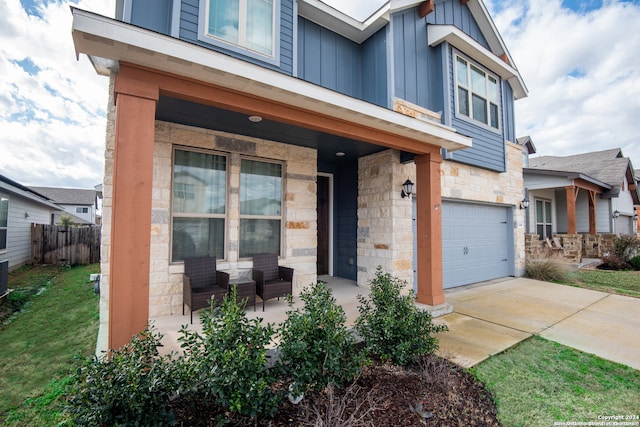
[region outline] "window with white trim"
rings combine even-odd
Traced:
[[[457,114],[474,120],[496,129],[500,129],[500,124],[499,115],[500,107],[499,81],[498,77],[488,72],[478,65],[456,54],[455,59]]]
[[[204,152],[175,149],[174,154],[172,212],[172,262],[178,262],[190,257],[201,256],[214,256],[220,259],[225,259],[225,237],[227,194],[227,156]]]
[[[552,216],[551,201],[545,200],[536,200],[536,231],[539,236],[540,241],[546,238],[552,238]]]
[[[76,207],[76,213],[80,213],[80,214],[84,213],[88,213],[88,207]]]
[[[246,258],[258,253],[274,253],[280,255],[281,251],[282,231],[282,173],[283,167],[281,163],[267,162],[248,159],[242,159],[240,177],[240,219],[239,242],[239,258]]]
[[[201,8],[204,1],[205,7],[205,25],[204,36],[215,39],[273,58],[275,54],[276,38],[276,10],[277,0],[201,0]]]
[[[8,221],[8,217],[9,199],[4,197],[0,197],[0,253],[6,252],[7,248]]]

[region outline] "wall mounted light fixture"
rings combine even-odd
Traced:
[[[638,215],[636,212],[633,216],[633,220],[634,222],[638,221],[639,216]]]
[[[25,219],[29,218],[29,216],[28,212],[25,211],[24,216]]]
[[[409,197],[410,199],[413,193],[413,189],[414,183],[408,179],[407,179],[402,186],[401,194],[402,198]]]
[[[525,198],[520,203],[520,209],[528,209],[528,208],[530,204],[529,200]]]
[[[620,216],[620,212],[617,210],[615,210],[612,215],[612,216],[614,219],[619,217]]]

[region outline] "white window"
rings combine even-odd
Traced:
[[[76,207],[76,213],[80,213],[80,214],[84,213],[88,213],[88,207]]]
[[[6,252],[7,248],[8,219],[9,199],[4,197],[0,197],[0,253]]]
[[[227,195],[227,175],[226,168],[227,160],[225,156],[202,152],[176,149],[174,153],[172,218],[172,262],[181,261],[187,258],[197,256],[214,256],[220,259],[225,259],[225,234]]]
[[[546,200],[536,200],[536,220],[537,234],[539,235],[539,239],[543,240],[548,237],[548,238],[552,238],[552,215],[551,202]]]
[[[499,79],[479,66],[460,56],[455,55],[455,61],[457,112],[458,115],[464,116],[496,129],[500,129],[499,117],[500,105],[499,100],[500,96],[499,85]]]
[[[210,39],[221,41],[271,58],[275,57],[277,38],[276,32],[277,0],[200,0],[201,13],[204,12],[199,23],[204,26],[204,37]]]
[[[280,255],[281,250],[282,218],[282,164],[245,159],[242,159],[240,177],[240,219],[239,242],[239,254],[241,258],[250,257],[254,254],[261,253],[274,253]]]

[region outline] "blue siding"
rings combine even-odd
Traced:
[[[387,53],[386,30],[384,27],[362,44],[362,98],[367,101],[380,106],[388,107],[387,72]]]
[[[133,0],[131,4],[131,12],[130,23],[141,27],[167,35],[170,35],[171,22],[172,0]]]
[[[428,94],[429,88],[427,76],[430,76],[432,71],[429,66],[429,62],[426,21],[418,18],[417,9],[411,9],[392,16],[392,28],[394,48],[394,92],[395,96],[429,109]]]
[[[294,0],[280,0],[280,62],[278,66],[262,61],[253,57],[244,55],[215,45],[204,42],[198,39],[198,30],[199,0],[182,0],[180,23],[179,38],[201,46],[227,54],[234,57],[291,75],[293,74],[293,4]]]
[[[427,24],[452,25],[458,28],[470,36],[486,48],[489,49],[489,46],[480,29],[470,12],[467,6],[462,4],[457,0],[447,0],[443,2],[437,2],[435,6],[435,11],[425,17]]]
[[[298,76],[305,80],[347,95],[357,98],[362,98],[362,58],[360,45],[345,38],[329,30],[303,18],[299,18],[298,29],[299,36],[298,41]]]

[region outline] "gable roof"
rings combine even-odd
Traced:
[[[537,150],[530,136],[529,135],[521,137],[517,137],[516,140],[517,144],[522,146],[526,148],[528,153],[529,154],[533,154],[537,152]]]
[[[48,187],[38,187],[32,186],[30,189],[45,196],[50,199],[59,204],[74,205],[95,205],[96,197],[96,191],[87,189],[66,188]]]
[[[634,178],[632,166],[629,158],[624,157],[620,148],[584,153],[567,156],[542,156],[529,159],[529,169],[570,172],[583,174],[605,183],[612,187],[611,194],[615,196],[619,193],[623,180],[633,184]],[[635,202],[638,203],[639,193],[637,187],[632,193]]]

